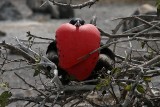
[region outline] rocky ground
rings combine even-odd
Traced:
[[[45,17],[44,17],[40,15],[36,15],[38,16],[34,16],[31,20],[27,19],[24,19],[16,21],[0,21],[0,30],[6,32],[7,35],[4,37],[0,37],[1,40],[4,40],[8,42],[14,42],[14,37],[17,37],[21,39],[26,39],[26,32],[29,31],[33,34],[39,36],[44,37],[48,37],[53,38],[56,30],[58,26],[59,26],[63,23],[69,22],[70,19],[54,19],[50,20],[47,16]],[[108,4],[104,5],[95,5],[90,8],[86,7],[81,9],[76,9],[75,12],[75,17],[79,17],[84,19],[88,24],[93,15],[96,15],[98,19],[97,20],[97,26],[104,30],[105,31],[111,33],[111,30],[115,28],[118,21],[110,21],[115,18],[120,17],[128,16],[133,13],[135,9],[140,5],[138,4],[131,4],[133,5],[125,4]]]
[[[16,44],[15,39],[15,37],[18,37],[20,39],[26,40],[27,39],[26,34],[27,31],[30,31],[31,33],[32,34],[42,37],[54,38],[57,27],[64,23],[68,22],[71,19],[54,19],[50,20],[50,19],[39,16],[32,18],[32,20],[25,19],[17,21],[0,21],[0,31],[2,31],[6,32],[6,36],[2,37],[0,37],[0,41],[1,41],[5,40],[7,43],[11,43]],[[110,20],[119,17],[123,17],[128,16],[141,4],[98,4],[100,5],[95,5],[90,8],[87,7],[82,9],[76,9],[75,12],[75,17],[80,17],[86,20],[86,23],[89,23],[89,21],[93,15],[96,15],[98,19],[97,20],[97,26],[98,26],[107,32],[111,33],[111,30],[115,27],[118,22],[119,21],[112,21]],[[11,86],[21,86],[23,83],[15,77],[13,72],[9,72],[11,73],[5,73],[7,74],[1,78],[3,78],[11,84]],[[33,82],[31,78],[32,78],[33,73],[30,71],[26,69],[24,70],[15,71],[18,72],[26,78],[30,83]],[[44,54],[46,50],[47,46],[47,44],[39,44],[32,48],[38,52],[42,52]],[[7,66],[7,68],[11,68],[17,66],[16,64],[12,64],[12,65]],[[20,107],[22,106],[17,104],[19,103],[16,104],[9,107]],[[11,58],[17,58],[17,56],[16,55],[12,55]],[[120,54],[123,55],[124,53],[124,49],[123,51],[121,50]],[[37,40],[35,41],[39,41],[43,42],[44,40],[35,39]],[[122,45],[126,45],[128,44],[124,44]],[[20,94],[23,92],[19,92]]]

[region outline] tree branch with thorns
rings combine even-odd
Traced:
[[[92,54],[103,49],[104,48],[114,46],[115,53],[119,47],[119,43],[125,43],[129,44],[129,47],[122,47],[125,49],[123,57],[117,53],[115,54],[116,60],[114,64],[114,68],[111,70],[107,70],[103,69],[98,73],[104,76],[104,78],[99,78],[92,80],[83,81],[79,82],[80,81],[71,80],[71,83],[67,85],[62,85],[60,80],[58,74],[57,66],[52,62],[44,55],[39,54],[30,47],[26,46],[22,41],[17,38],[15,38],[17,45],[9,44],[4,41],[0,43],[0,61],[3,63],[0,63],[0,69],[2,77],[7,73],[14,72],[14,75],[27,87],[14,87],[9,84],[2,79],[1,78],[0,87],[4,89],[0,96],[0,105],[3,107],[18,101],[24,101],[26,102],[25,106],[32,106],[47,107],[56,105],[63,106],[69,105],[67,106],[87,105],[100,107],[103,106],[115,106],[119,107],[136,106],[143,106],[147,105],[150,106],[159,105],[159,99],[160,91],[159,87],[153,86],[154,82],[152,79],[160,76],[160,54],[160,47],[159,43],[160,39],[159,37],[160,33],[159,22],[157,16],[137,15],[139,16],[123,17],[114,19],[111,21],[119,20],[119,22],[112,31],[113,33],[111,34],[104,31],[98,25],[97,27],[100,32],[102,36],[102,40],[107,37],[108,41],[101,47],[80,58],[87,58]],[[46,2],[50,2],[55,5],[64,6],[70,6],[73,8],[81,8],[95,4],[99,0],[90,0],[81,4],[75,5],[71,4],[71,2],[68,4],[64,4],[57,2],[53,0],[49,0]],[[119,33],[120,29],[126,21],[131,21],[135,19],[143,23],[138,26],[132,28],[124,32]],[[34,71],[32,80],[35,80],[35,84],[33,83],[29,83],[26,78],[20,75],[17,71],[22,69],[29,69],[29,71]],[[12,90],[25,91],[29,91],[34,92],[34,96],[17,96],[12,93]],[[29,38],[42,39],[48,42],[54,39],[48,38],[43,38],[30,33],[32,32],[27,32],[27,37]],[[20,58],[10,59],[10,55],[8,50],[13,50],[19,53]],[[153,22],[144,21],[143,17],[153,17],[157,20]],[[16,68],[7,68],[6,66],[15,63],[24,63],[22,64],[18,64]],[[91,20],[96,26],[95,16]],[[49,73],[47,70],[48,67],[52,67]],[[139,45],[138,49],[135,47],[135,43]],[[151,31],[156,30],[156,33]],[[154,47],[152,46],[154,43]],[[136,56],[134,55],[136,52]]]

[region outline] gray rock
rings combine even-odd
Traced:
[[[131,15],[131,16],[140,15],[156,15],[157,13],[156,7],[153,6],[149,4],[144,4],[142,5],[135,10]],[[135,19],[131,21],[125,21],[125,23],[123,25],[123,29],[122,30],[123,32],[128,30],[132,28],[140,25],[143,24],[142,22],[136,19]],[[148,18],[143,18],[143,20],[150,22],[155,20],[156,19],[150,18],[146,17]],[[139,30],[138,30],[135,32],[133,33],[140,32],[138,31],[143,30],[147,28],[145,26],[144,29],[143,28]]]
[[[2,37],[6,36],[6,33],[0,30],[0,37]]]
[[[70,18],[74,17],[74,11],[71,7],[67,6],[69,7],[62,7],[58,6],[59,14],[59,18]]]
[[[31,9],[27,6],[26,1],[27,0],[10,0],[17,9],[21,14],[23,18],[27,18],[33,15],[33,13]]]
[[[42,0],[27,0],[26,2],[28,6],[29,7],[31,8],[33,12],[38,13],[50,14],[51,18],[69,18],[74,17],[74,10],[72,8],[68,7],[63,7],[54,5],[46,4],[41,7],[40,6],[45,2]],[[62,0],[64,1],[59,1],[65,3],[66,3],[66,0]]]
[[[21,14],[17,9],[12,3],[12,2],[5,0],[7,1],[1,1],[0,6],[0,20],[15,20],[22,19],[22,15]]]

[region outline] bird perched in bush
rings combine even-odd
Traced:
[[[90,79],[94,79],[99,76],[98,75],[98,71],[102,69],[103,67],[107,70],[112,70],[112,66],[108,63],[107,58],[108,55],[112,60],[115,60],[115,56],[113,52],[108,48],[104,48],[98,52],[99,51],[92,53],[94,54],[88,54],[102,45],[100,42],[100,33],[96,27],[97,26],[95,26],[91,24],[85,24],[85,21],[79,18],[74,18],[68,23],[62,24],[56,31],[56,40],[50,43],[47,49],[46,53],[48,58],[57,65],[58,73],[59,71],[60,80],[61,80],[63,84],[67,84],[69,81],[69,77],[74,77],[75,80],[81,81]],[[82,57],[85,56],[87,57]]]

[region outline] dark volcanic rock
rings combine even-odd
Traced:
[[[50,14],[51,18],[69,18],[74,17],[74,10],[72,8],[68,7],[64,7],[60,6],[52,5],[47,4],[47,3],[41,7],[40,7],[44,2],[44,0],[27,0],[26,2],[28,6],[29,7],[34,11],[32,12],[38,13],[42,13],[46,14],[44,13]],[[63,1],[59,1],[61,2],[66,3],[66,0],[61,0]]]
[[[59,14],[59,18],[70,18],[74,17],[74,11],[71,7],[67,6],[69,7],[64,7],[60,6],[62,7],[58,6]]]
[[[0,31],[0,37],[6,36],[6,33],[2,31]]]
[[[17,9],[21,14],[23,18],[27,18],[33,15],[33,13],[31,9],[26,5],[26,0],[8,0],[12,2],[12,3]]]
[[[0,20],[15,20],[22,19],[22,15],[21,14],[17,9],[12,3],[13,2],[7,1],[2,1],[0,4]]]
[[[0,2],[0,20],[18,20],[24,18],[32,18],[29,16],[37,16],[33,14],[35,13],[39,13],[43,15],[44,17],[48,15],[49,16],[52,18],[58,18],[56,19],[63,18],[70,18],[74,17],[74,10],[72,8],[68,7],[64,7],[60,6],[52,5],[52,3],[48,4],[47,2],[45,5],[41,6],[44,2],[44,0],[0,0],[1,4]],[[62,0],[60,1],[59,2],[67,3],[67,1],[65,0]]]

